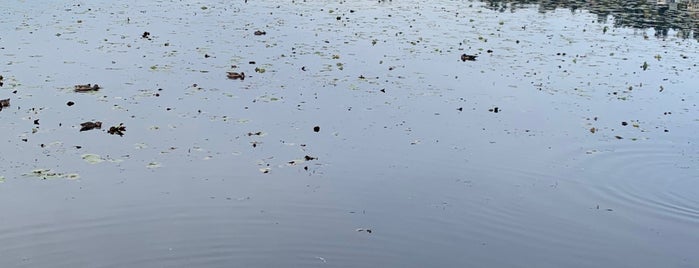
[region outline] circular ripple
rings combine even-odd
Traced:
[[[682,147],[671,144],[660,144],[635,143],[624,145],[616,145],[607,151],[590,151],[588,157],[580,161],[578,168],[582,175],[581,180],[592,185],[591,190],[600,200],[656,217],[668,218],[693,223],[699,222],[699,178],[691,160],[687,158],[687,153],[690,148]]]

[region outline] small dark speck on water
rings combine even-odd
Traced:
[[[319,126],[315,126],[313,129],[314,132],[319,132],[320,131],[320,127]]]

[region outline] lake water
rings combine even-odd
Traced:
[[[0,99],[10,98],[10,105],[0,110],[0,267],[698,267],[699,221],[699,71],[698,17],[694,4],[685,2],[660,5],[655,1],[246,1],[11,1],[0,12]],[[75,92],[74,85],[99,83],[98,92]],[[82,122],[102,122],[101,129],[80,131]],[[245,80],[227,78],[227,72],[245,72]]]

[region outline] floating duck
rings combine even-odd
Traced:
[[[1,110],[5,107],[9,107],[10,105],[10,98],[6,99],[4,99],[0,100],[0,110]]]
[[[461,60],[465,62],[466,61],[475,61],[477,57],[478,56],[474,55],[462,54],[461,56]]]
[[[93,122],[85,122],[80,124],[81,126],[80,132],[85,131],[95,129],[101,129],[102,123],[103,122],[97,121]]]
[[[241,73],[235,72],[227,72],[227,78],[232,79],[238,79],[243,80],[245,79],[245,75],[244,72],[239,72]]]
[[[99,90],[101,87],[97,84],[92,85],[90,84],[86,84],[82,85],[75,85],[75,87],[74,87],[76,92],[80,92],[95,91]]]

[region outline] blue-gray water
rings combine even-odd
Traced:
[[[11,99],[0,115],[0,267],[697,267],[699,211],[699,131],[697,15],[687,3],[659,5],[654,1],[542,1],[425,1],[113,1],[12,1],[0,11],[0,99]],[[98,83],[102,88],[94,93],[74,93],[74,84]],[[102,121],[103,128],[80,132],[81,122]],[[123,122],[124,136],[110,135],[107,130]],[[245,80],[227,79],[226,72],[245,72]],[[461,61],[461,54],[477,55],[476,61]]]

